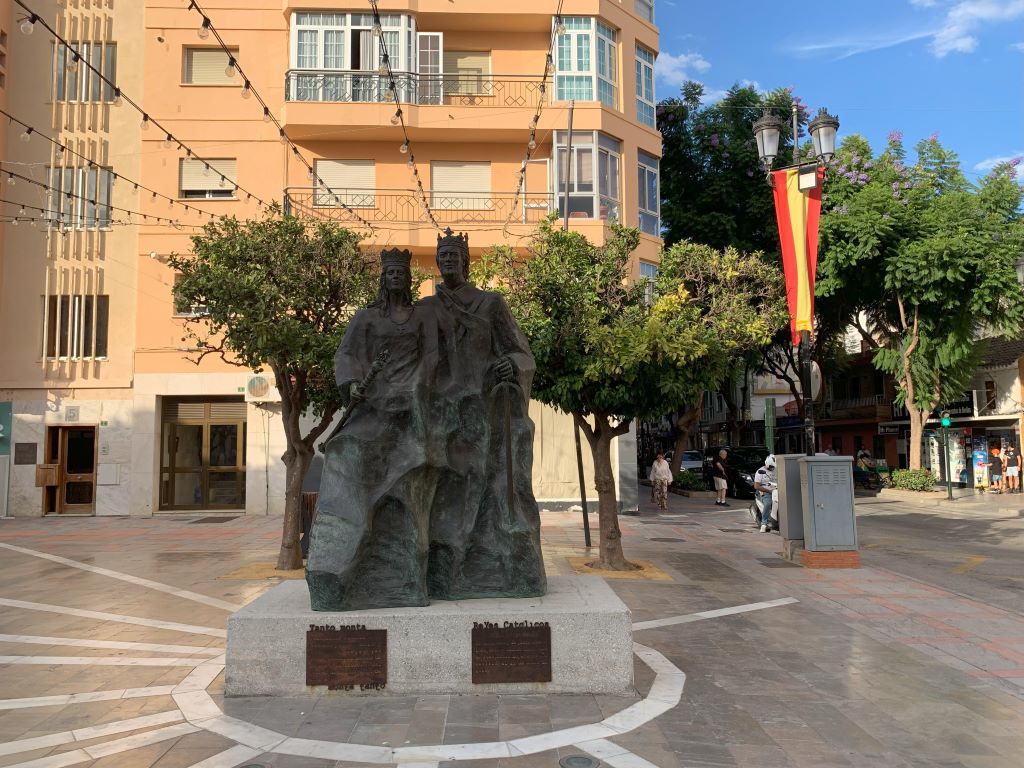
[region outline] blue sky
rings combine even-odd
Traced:
[[[701,81],[712,98],[735,83],[754,82],[762,90],[791,85],[813,112],[824,105],[841,120],[840,138],[855,132],[865,136],[877,151],[891,130],[902,130],[907,148],[936,132],[945,147],[957,152],[968,176],[982,175],[996,159],[1024,156],[1024,0],[841,0],[753,2],[749,0],[656,0],[656,19],[661,31],[661,51],[657,64],[657,98],[676,97],[685,78]]]

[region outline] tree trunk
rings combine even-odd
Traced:
[[[927,411],[922,411],[908,406],[908,410],[910,421],[910,433],[908,449],[908,468],[912,470],[921,468],[923,430],[931,409]]]
[[[628,422],[612,428],[607,414],[594,414],[595,425],[592,429],[586,419],[577,414],[573,414],[591,448],[595,472],[595,485],[598,495],[599,535],[599,559],[591,565],[599,569],[625,571],[639,568],[624,558],[621,542],[621,532],[619,527],[616,490],[610,452],[612,439],[628,430]]]
[[[289,447],[282,456],[286,469],[286,496],[281,545],[276,568],[280,570],[292,570],[302,568],[302,556],[300,544],[301,522],[302,484],[312,460],[313,452],[301,443],[296,447]]]
[[[701,411],[701,404],[699,400],[697,405],[683,413],[676,422],[677,435],[673,449],[673,456],[670,468],[674,477],[680,470],[683,452],[691,447],[694,428],[698,425]]]

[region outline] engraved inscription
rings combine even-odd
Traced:
[[[385,688],[387,681],[387,629],[367,630],[364,625],[333,626],[327,625],[311,625],[307,632],[306,647],[306,686],[327,686],[329,690],[380,690]]]
[[[472,631],[472,680],[473,684],[532,682],[548,682],[552,681],[551,662],[551,632],[549,623],[521,621],[499,624],[492,622],[474,623]]]

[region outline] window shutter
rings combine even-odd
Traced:
[[[180,188],[182,192],[230,189],[236,180],[236,159],[214,159],[207,161],[210,167],[209,173],[204,172],[206,163],[192,159],[180,159]],[[221,183],[221,174],[228,180],[222,187]]]
[[[375,160],[315,160],[315,173],[324,182],[319,188],[315,204],[319,206],[335,207],[339,204],[334,197],[351,207],[375,208]]]
[[[190,48],[185,51],[185,82],[189,84],[207,85],[214,84],[236,84],[238,80],[237,69],[234,76],[229,77],[224,73],[228,63],[228,56],[222,49],[210,49]]]
[[[491,209],[494,205],[491,196],[491,171],[490,162],[433,161],[431,164],[432,192],[431,206],[439,209],[460,210],[472,209],[477,210]]]

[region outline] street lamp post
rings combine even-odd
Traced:
[[[815,430],[812,393],[810,347],[811,343],[810,330],[801,330],[798,349],[800,368],[801,388],[804,404],[805,451],[808,456],[815,455]],[[783,123],[782,119],[766,111],[753,125],[759,157],[771,179],[771,168],[777,156]],[[828,164],[834,155],[836,135],[840,121],[822,108],[808,127],[814,147],[815,163]],[[793,146],[792,151],[792,166],[800,168],[799,131],[799,119],[798,106],[794,100],[791,110]],[[817,185],[817,171],[813,177]]]
[[[940,415],[943,438],[945,458],[945,471],[947,491],[947,497],[949,501],[953,501],[951,478],[950,453],[949,436],[948,429],[951,424],[950,412],[943,410]]]

